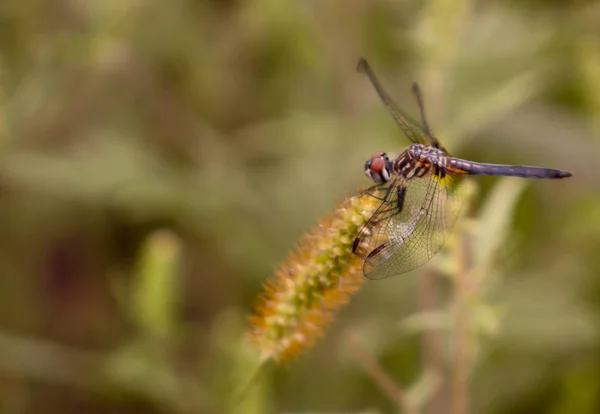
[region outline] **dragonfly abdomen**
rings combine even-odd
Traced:
[[[559,170],[540,167],[524,166],[519,166],[496,164],[479,163],[458,159],[449,159],[449,167],[457,173],[476,175],[503,176],[510,176],[527,178],[550,179],[555,179],[564,178],[572,176],[570,172]]]

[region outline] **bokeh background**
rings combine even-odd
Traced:
[[[393,412],[470,413],[600,413],[600,32],[600,1],[388,0],[177,0],[167,1],[101,0],[2,0],[0,8],[0,407],[5,413],[366,413]],[[383,108],[367,79],[354,71],[359,56],[367,57],[388,91],[409,114],[417,114],[410,82],[420,82],[433,128],[453,154],[477,161],[537,165],[571,170],[575,177],[555,182],[480,178],[468,209],[469,219],[456,227],[486,235],[485,271],[467,272],[478,280],[466,306],[467,329],[454,323],[462,284],[443,271],[445,260],[452,260],[455,243],[426,267],[392,280],[365,283],[317,345],[289,364],[266,371],[244,386],[255,367],[252,350],[243,340],[256,295],[302,234],[367,183],[363,163],[375,151],[401,152],[409,143]],[[413,408],[399,407],[364,364],[375,360]],[[458,361],[454,346],[461,337],[469,352]],[[470,377],[461,389],[456,367]]]

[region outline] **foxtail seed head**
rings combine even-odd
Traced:
[[[313,345],[322,334],[324,327],[333,320],[334,312],[347,302],[350,295],[356,291],[363,282],[362,261],[352,253],[352,245],[356,235],[381,202],[367,193],[347,200],[331,217],[322,220],[318,226],[302,238],[294,252],[281,264],[274,277],[265,284],[263,293],[259,295],[255,308],[255,313],[251,318],[252,327],[249,336],[250,340],[260,351],[263,359],[272,359],[278,362],[288,360],[304,349]]]

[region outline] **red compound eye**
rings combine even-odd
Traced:
[[[371,156],[371,161],[370,170],[373,172],[377,173],[381,173],[382,171],[385,167],[385,162],[382,156],[378,156],[378,157],[373,156],[372,158]]]

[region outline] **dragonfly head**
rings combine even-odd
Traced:
[[[389,181],[391,177],[391,169],[392,167],[389,158],[385,152],[377,152],[371,156],[369,160],[366,161],[365,166],[365,174],[371,179],[377,183],[381,183]]]

